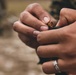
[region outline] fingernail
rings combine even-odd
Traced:
[[[48,17],[44,17],[44,22],[47,23],[50,21]]]
[[[40,29],[44,31],[47,30],[48,30],[48,26],[41,26],[41,28]]]
[[[33,33],[36,37],[40,32],[39,31],[34,31]]]

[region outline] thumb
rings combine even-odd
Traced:
[[[61,8],[60,14],[60,18],[56,26],[61,26],[59,27],[64,26],[65,26],[70,24],[76,21],[76,13],[75,15],[76,11],[76,10],[67,8],[63,8],[62,10]]]

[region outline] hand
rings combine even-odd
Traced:
[[[76,11],[76,10],[68,9],[62,9],[60,13],[60,19],[57,25],[57,26],[61,26],[66,25],[66,26],[59,29],[46,31],[40,32],[37,37],[38,42],[42,45],[38,47],[37,50],[38,55],[43,58],[49,58],[56,57],[60,58],[58,60],[58,64],[61,71],[64,72],[72,74],[72,73],[76,73],[76,13],[75,15]],[[53,63],[52,62],[54,61],[48,61],[50,62],[45,62],[42,66],[44,72],[49,74],[56,73],[56,71],[55,71]]]
[[[48,30],[48,26],[46,24],[50,21],[51,24],[56,25],[57,21],[51,16],[37,3],[32,3],[34,4],[31,4],[22,12],[20,16],[20,20],[14,23],[13,27],[16,32],[18,32],[20,39],[27,45],[33,48],[37,48],[39,44],[38,43],[36,39],[36,35],[41,31],[43,31]]]

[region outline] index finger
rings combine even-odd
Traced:
[[[37,37],[37,41],[41,44],[50,44],[48,43],[53,44],[59,43],[63,33],[62,30],[63,29],[57,29],[55,30],[51,30],[40,32]]]
[[[33,15],[34,15],[40,20],[46,24],[50,21],[50,23],[53,23],[51,24],[56,25],[57,21],[49,14],[43,9],[41,5],[37,3],[32,3],[34,4],[30,4],[26,9],[26,11],[27,11]]]

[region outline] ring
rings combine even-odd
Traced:
[[[55,60],[53,63],[54,67],[57,72],[57,73],[61,73],[61,71],[58,65],[58,62]]]

